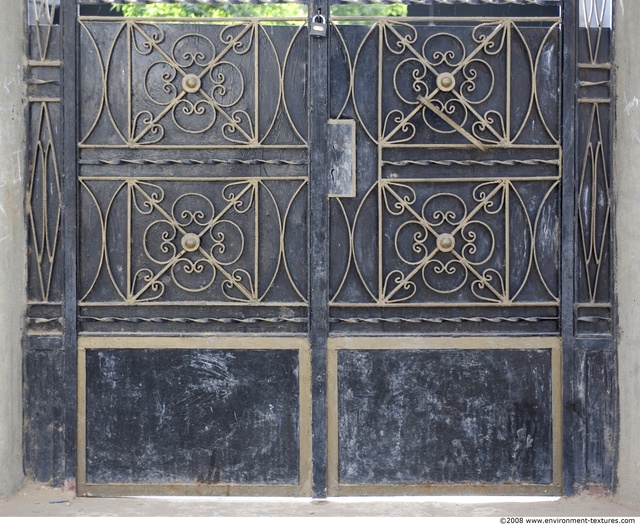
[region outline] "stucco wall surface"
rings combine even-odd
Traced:
[[[24,56],[23,1],[2,2],[2,14],[0,18],[0,39],[2,46],[0,53],[0,494],[8,494],[16,491],[23,481],[22,450],[22,379],[21,368],[22,358],[21,339],[25,300],[25,250],[26,242],[24,220],[25,135],[24,128]]]
[[[637,406],[640,402],[640,44],[638,40],[638,28],[640,24],[640,0],[617,0],[615,29],[616,55],[616,101],[617,123],[614,158],[615,168],[617,235],[617,282],[619,326],[618,353],[619,357],[620,413],[620,447],[617,496],[623,503],[640,508],[640,419]]]

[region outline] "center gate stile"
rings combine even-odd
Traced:
[[[77,65],[77,436],[79,493],[99,495],[160,494],[269,495],[561,494],[562,490],[562,252],[563,160],[562,66],[564,14],[561,1],[521,1],[500,6],[410,5],[379,17],[366,5],[342,12],[326,3],[303,6],[301,17],[151,18],[88,14],[86,0],[76,19]],[[309,35],[308,20],[327,22],[326,36]]]

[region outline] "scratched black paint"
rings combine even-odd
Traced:
[[[113,482],[152,483],[186,483],[297,484],[299,479],[298,414],[298,372],[297,353],[292,351],[138,350],[107,350],[87,351],[87,481],[97,483]]]
[[[373,351],[339,351],[339,478],[341,483],[445,483],[476,482],[549,484],[552,480],[551,356],[550,350],[410,350],[379,350]]]
[[[73,174],[82,172],[91,175],[127,173],[144,175],[148,171],[145,167],[111,166],[107,171],[85,165],[76,169],[75,149],[77,144],[75,108],[87,103],[87,96],[97,91],[94,86],[76,93],[76,64],[81,53],[91,53],[90,46],[78,46],[75,27],[78,4],[99,4],[100,0],[62,0],[66,16],[60,28],[56,9],[48,59],[57,60],[64,56],[61,69],[29,65],[30,95],[55,98],[60,95],[60,84],[64,85],[66,93],[61,109],[55,104],[49,104],[57,153],[65,163],[64,173],[70,174],[63,190],[64,209],[63,218],[67,224],[65,239],[59,245],[67,256],[65,261],[59,255],[55,263],[50,303],[42,302],[33,248],[29,253],[29,303],[27,312],[29,333],[25,343],[25,470],[28,476],[39,481],[60,484],[66,479],[75,475],[75,353],[75,324],[78,319],[78,331],[113,333],[125,332],[148,333],[159,332],[192,333],[201,328],[211,331],[238,331],[238,324],[201,324],[157,321],[165,317],[179,319],[185,318],[185,312],[164,307],[161,317],[158,312],[127,307],[127,314],[108,308],[77,312],[81,316],[76,319],[73,288],[81,273],[76,270],[74,244],[76,240],[75,187]],[[575,276],[563,271],[562,283],[564,312],[562,318],[565,334],[563,342],[565,399],[564,474],[566,491],[577,490],[586,483],[613,486],[615,478],[617,417],[616,402],[615,321],[610,307],[605,309],[600,305],[611,301],[612,282],[609,246],[612,232],[603,244],[605,252],[601,273],[609,279],[599,290],[598,308],[573,310],[573,288],[576,302],[585,302],[585,270],[580,255],[582,247],[571,243],[571,232],[575,227],[574,216],[588,215],[589,209],[579,198],[574,210],[572,201],[564,198],[573,191],[571,183],[574,165],[582,163],[590,119],[589,107],[580,104],[575,110],[573,96],[608,98],[611,86],[601,83],[609,79],[609,69],[580,69],[579,80],[590,82],[574,89],[575,63],[585,63],[585,30],[581,28],[578,40],[580,56],[575,56],[576,43],[572,34],[575,24],[577,3],[563,2],[563,39],[561,45],[563,52],[563,135],[566,177],[563,183],[569,193],[562,195],[563,216],[568,218],[562,224],[563,239],[567,247],[563,254],[565,269],[575,263]],[[461,313],[444,307],[433,315],[435,323],[405,325],[396,322],[373,324],[366,326],[369,334],[386,333],[473,333],[488,331],[502,333],[557,333],[559,328],[556,321],[543,321],[523,323],[482,323],[478,320],[449,323],[440,322],[439,317],[456,318]],[[106,424],[111,419],[118,421],[123,437],[129,421],[141,421],[133,402],[129,401],[129,411],[121,415],[112,403],[117,400],[115,390],[109,399],[104,377],[98,380],[95,367],[90,372],[90,394],[102,405],[93,405],[104,414],[90,414],[89,447],[106,446],[117,453],[131,445],[130,440],[116,443],[115,439],[107,440],[98,425]],[[474,15],[488,16],[529,15],[524,10],[535,9],[545,16],[555,16],[557,7],[523,6],[450,6],[437,4],[433,6],[410,6],[410,10],[421,8],[430,12],[409,11],[417,15]],[[376,148],[366,143],[365,133],[358,129],[358,175],[364,186],[374,181],[362,177],[367,173],[376,175]],[[331,116],[335,116],[346,96],[348,71],[338,75],[335,70],[338,62],[333,55],[331,62]],[[368,101],[361,109],[363,119],[373,119],[376,93],[369,72],[368,77],[355,78],[356,87]],[[216,466],[223,458],[216,450],[207,457],[203,452],[201,463],[189,474],[217,481]],[[242,324],[244,332],[284,331],[303,331],[306,324],[256,324]],[[296,87],[308,68],[305,49],[295,53],[299,73],[285,81]],[[610,34],[605,32],[601,40],[597,62],[605,65],[611,62]],[[98,454],[89,455],[90,476],[103,475],[110,465],[98,461]],[[363,26],[359,35],[355,27],[346,40],[352,56],[368,28]],[[610,150],[611,124],[609,113],[602,111],[604,149]],[[362,372],[349,371],[344,368],[354,358],[341,354],[341,378],[352,373],[356,379],[355,386],[361,385]],[[163,445],[163,452],[170,457],[183,445],[173,439],[184,431],[176,429],[171,440]],[[39,103],[32,103],[30,114],[33,142],[38,139],[37,122]],[[264,313],[246,309],[241,314],[234,310],[214,317],[263,317]],[[334,330],[363,333],[363,326],[335,322],[331,325]],[[307,111],[295,111],[292,116],[300,129],[306,130]],[[138,159],[139,151],[104,152],[108,158],[128,157]],[[513,316],[532,317],[532,311],[495,311],[495,316]],[[36,60],[36,31],[30,26],[30,58]],[[50,224],[55,224],[59,208],[51,203],[46,209]],[[342,445],[341,461],[356,461],[353,450]],[[174,166],[155,166],[152,172],[163,176],[175,172]],[[422,308],[403,311],[405,317],[419,318],[428,315]],[[189,317],[212,318],[210,310],[193,312],[195,308],[189,310]],[[232,175],[244,176],[246,167],[224,167]],[[123,375],[113,386],[114,390],[133,383],[133,379],[125,380]],[[368,453],[376,446],[383,452],[380,456],[384,462],[389,450],[376,443],[364,451]],[[353,312],[334,311],[333,316],[346,318],[354,316]],[[124,369],[133,359],[118,353]],[[448,158],[448,152],[432,152],[433,159]],[[544,310],[535,314],[542,317],[553,317],[555,313]],[[385,316],[384,310],[370,309],[374,317]],[[471,151],[468,157],[482,160],[481,152]],[[302,309],[291,314],[302,319],[308,314]],[[314,75],[322,81],[325,74],[315,67]],[[514,105],[513,111],[519,115],[527,107]],[[154,467],[142,465],[149,479]],[[94,317],[115,319],[108,323],[95,321]],[[370,50],[375,58],[378,49],[373,41]],[[331,259],[335,261],[338,250],[332,246]],[[116,473],[120,480],[124,477],[124,466]],[[405,152],[396,158],[391,151],[390,160],[402,159]],[[37,212],[38,201],[36,197],[31,204]],[[430,175],[437,173],[437,167],[430,166]],[[165,388],[162,395],[169,398],[172,394]],[[307,108],[306,100],[294,107]],[[190,166],[189,173],[198,173],[195,166]],[[120,399],[127,399],[126,392],[119,392]],[[153,399],[153,392],[146,392],[146,399]],[[220,481],[225,482],[224,472],[221,468]],[[578,144],[575,151],[570,144],[575,140]],[[170,371],[164,370],[159,373],[169,377]],[[499,174],[499,168],[492,168],[492,174]],[[602,319],[596,322],[588,316],[596,316]],[[81,10],[84,15],[100,14]],[[140,408],[139,412],[154,411],[148,408]],[[140,462],[134,458],[132,465],[140,466]],[[360,460],[363,465],[369,460],[368,456]],[[38,221],[43,213],[33,213]],[[63,309],[60,305],[61,299],[68,305]],[[131,321],[121,321],[121,317],[131,317]],[[156,416],[144,415],[148,422]],[[349,106],[345,116],[352,118]],[[67,145],[63,153],[62,136]],[[304,264],[306,253],[298,259]],[[65,340],[63,352],[62,331],[63,327]],[[183,372],[176,372],[176,377],[184,377]],[[156,152],[159,157],[166,156],[164,152]],[[136,372],[135,377],[142,377],[142,372]],[[40,186],[35,185],[37,198]],[[424,452],[417,459],[423,462]],[[491,452],[482,451],[483,458]],[[290,407],[296,406],[292,397]],[[193,150],[185,157],[192,158]],[[136,474],[142,479],[145,472]],[[574,338],[573,329],[580,336]],[[295,439],[288,444],[295,447]],[[518,94],[518,100],[527,99]],[[313,196],[322,196],[314,190]],[[349,290],[355,296],[358,290]],[[527,75],[526,68],[519,72]],[[64,45],[61,37],[64,28]],[[247,467],[254,470],[256,464]],[[513,167],[503,169],[511,172]],[[560,46],[559,40],[553,45]]]

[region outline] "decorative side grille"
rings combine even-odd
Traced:
[[[611,175],[611,137],[612,127],[611,86],[611,47],[612,5],[611,0],[580,0],[580,11],[578,97],[578,135],[579,139],[577,165],[578,247],[579,261],[576,286],[577,327],[578,333],[611,333],[611,274],[611,220],[612,198]]]
[[[53,0],[28,0],[29,34],[30,38],[28,59],[29,71],[29,169],[26,192],[26,205],[29,234],[29,317],[31,324],[46,325],[49,329],[53,324],[57,325],[61,316],[62,286],[62,262],[60,252],[61,204],[62,200],[60,162],[61,115],[60,92],[61,66],[61,52],[60,29],[58,22],[57,3]]]

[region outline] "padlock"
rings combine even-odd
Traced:
[[[313,19],[309,32],[311,36],[318,37],[316,38],[326,37],[327,33],[327,26],[325,17],[319,14],[317,14]]]

